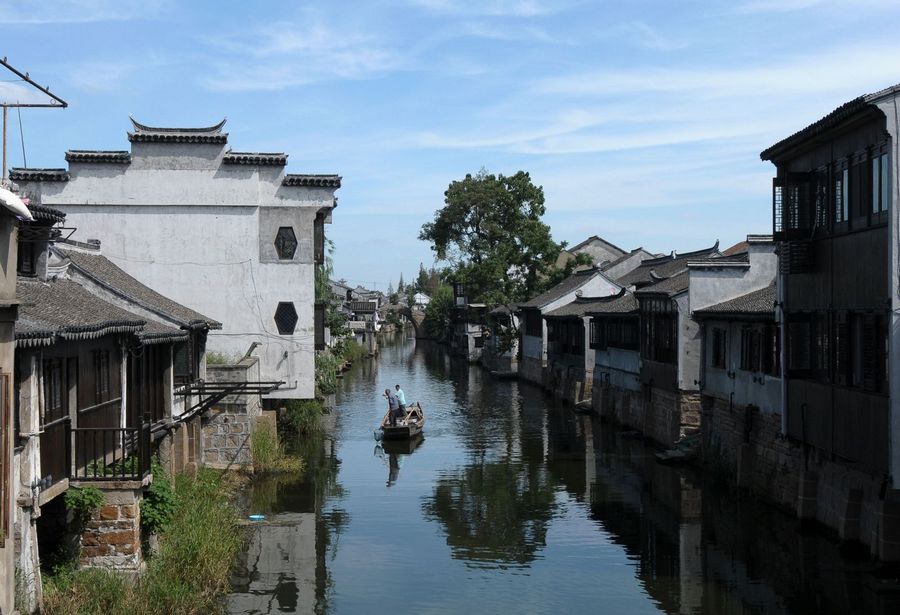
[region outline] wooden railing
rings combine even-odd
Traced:
[[[72,433],[74,457],[72,467],[72,478],[79,480],[104,481],[113,480],[141,480],[150,472],[150,437],[151,427],[148,422],[139,427],[112,428],[104,427],[88,427],[72,429]]]

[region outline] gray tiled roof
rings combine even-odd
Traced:
[[[129,164],[131,161],[131,154],[127,151],[82,150],[68,150],[65,155],[65,159],[69,162],[88,163],[100,163]]]
[[[598,269],[586,269],[585,270],[577,271],[567,278],[552,288],[526,302],[519,304],[519,308],[540,308],[578,289],[586,283],[596,275],[601,275]]]
[[[22,279],[17,282],[16,292],[22,303],[19,309],[19,317],[15,324],[15,337],[19,346],[36,346],[52,344],[56,337],[69,340],[92,339],[110,334],[125,333],[134,333],[147,342],[187,339],[187,332],[143,319],[136,315],[100,299],[75,282],[63,279],[45,281]]]
[[[220,329],[222,324],[179,303],[146,286],[105,257],[99,254],[94,255],[74,250],[66,250],[64,245],[57,244],[54,249],[70,260],[71,265],[92,279],[128,300],[160,314],[183,326],[207,326],[213,329]]]
[[[9,178],[14,181],[67,181],[71,178],[66,168],[12,168],[9,174]]]
[[[628,291],[623,291],[620,294],[598,303],[597,306],[586,311],[586,315],[601,314],[625,314],[638,312],[639,304],[633,293]]]
[[[684,268],[687,261],[708,258],[719,254],[717,241],[712,247],[682,254],[669,255],[642,261],[640,266],[616,280],[620,285],[627,286],[647,284],[653,283],[655,274],[657,279],[670,277]]]
[[[286,174],[281,185],[288,186],[330,187],[340,188],[342,179],[341,176],[333,174],[323,174],[319,175],[311,174]]]
[[[713,266],[720,264],[750,264],[749,253],[745,251],[729,255],[715,256],[703,258],[693,259],[688,262],[692,265]]]
[[[635,291],[637,295],[650,294],[664,294],[672,297],[685,291],[689,288],[689,273],[686,268],[681,272]],[[684,267],[684,263],[680,264]]]
[[[543,316],[549,318],[574,317],[582,317],[590,313],[601,311],[612,303],[616,302],[624,297],[628,297],[629,293],[623,294],[621,293],[610,297],[584,297],[578,298],[574,301],[549,312]]]
[[[358,312],[375,312],[377,304],[375,301],[353,301],[355,302],[350,302],[346,305],[351,311]]]
[[[695,316],[712,318],[718,316],[722,317],[727,316],[739,317],[756,316],[765,316],[774,317],[774,309],[776,297],[775,284],[766,287],[718,304],[713,305],[694,312]]]
[[[223,158],[223,163],[228,164],[250,165],[271,166],[286,166],[288,155],[284,153],[260,152],[238,152],[228,151]]]
[[[860,96],[840,106],[822,118],[769,147],[761,152],[760,156],[761,160],[773,160],[805,140],[816,136],[836,127],[850,118],[860,113],[870,110],[870,106],[875,100],[900,90],[900,83],[875,93]]]
[[[29,204],[28,208],[35,220],[53,222],[53,223],[65,221],[66,213],[48,206],[33,204]]]

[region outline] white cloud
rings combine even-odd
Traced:
[[[148,64],[135,65],[130,63],[115,61],[97,61],[91,60],[71,66],[67,71],[68,80],[75,87],[96,92],[106,92],[113,91],[122,86],[124,81],[132,74],[146,70]]]
[[[838,8],[843,11],[876,8],[897,9],[897,0],[856,0],[851,8],[845,0],[746,0],[736,5],[736,12],[743,14],[770,13],[783,13],[799,11],[814,8]]]
[[[0,7],[0,23],[9,24],[81,23],[104,21],[118,21],[157,17],[169,6],[171,0],[60,0],[37,2],[33,0],[6,0]]]
[[[409,0],[414,5],[430,11],[443,13],[468,15],[520,17],[526,18],[543,16],[562,12],[571,8],[578,3],[564,0]]]
[[[230,54],[230,58],[213,63],[214,75],[204,79],[204,84],[214,90],[237,91],[274,91],[311,83],[338,79],[353,80],[375,77],[404,67],[406,62],[396,50],[379,42],[374,36],[353,32],[347,28],[335,29],[319,21],[307,23],[281,22],[255,28],[247,33],[208,40],[210,44]]]

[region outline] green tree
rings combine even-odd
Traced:
[[[433,221],[423,225],[419,239],[430,242],[437,260],[449,262],[455,279],[465,282],[469,299],[494,305],[524,301],[545,289],[562,247],[551,238],[550,228],[542,220],[545,210],[543,188],[533,184],[528,173],[521,171],[511,176],[489,174],[484,169],[475,176],[467,175],[463,180],[452,182],[445,193],[445,206],[436,212]]]
[[[446,340],[449,336],[451,329],[450,317],[453,306],[453,294],[451,289],[446,286],[441,286],[433,295],[430,302],[426,308],[425,313],[424,327],[428,336],[439,341]]]

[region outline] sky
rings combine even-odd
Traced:
[[[237,151],[287,151],[289,173],[337,173],[344,176],[328,237],[334,241],[334,276],[381,290],[435,263],[429,246],[417,239],[419,230],[442,205],[447,184],[482,169],[509,175],[524,169],[545,192],[548,223],[555,239],[573,245],[596,233],[626,250],[641,246],[655,253],[738,243],[748,233],[771,233],[771,165],[759,160],[759,152],[857,96],[900,83],[900,3],[895,0],[674,0],[387,0],[314,2],[126,0],[0,0],[3,56],[70,103],[67,109],[24,109],[21,118],[28,167],[64,167],[66,149],[128,149],[129,114],[148,125],[208,126],[228,117],[229,145]],[[23,166],[17,114],[10,115],[9,164]],[[0,82],[0,99],[16,95],[16,83]]]

